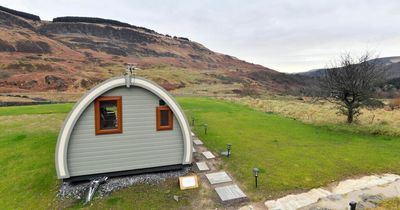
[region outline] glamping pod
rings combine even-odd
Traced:
[[[192,162],[192,143],[190,127],[182,109],[174,99],[166,90],[154,83],[143,78],[133,77],[129,74],[124,77],[112,78],[96,86],[82,97],[75,105],[67,117],[60,131],[56,148],[55,159],[57,178],[70,181],[83,180],[96,176],[114,176],[157,171],[178,169]]]

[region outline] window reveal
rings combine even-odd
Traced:
[[[122,133],[122,96],[102,96],[97,98],[95,102],[95,120],[96,134],[103,134]]]
[[[173,128],[173,116],[172,112],[168,106],[158,106],[156,109],[156,124],[157,131],[166,130],[172,130]]]

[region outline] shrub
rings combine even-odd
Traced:
[[[6,71],[0,71],[0,79],[5,79],[9,77],[10,77],[10,73]]]
[[[241,96],[249,96],[255,98],[259,97],[260,94],[259,93],[257,90],[257,85],[255,84],[244,83],[241,89]]]
[[[397,109],[400,108],[400,98],[395,98],[397,99],[393,99],[389,102],[388,106],[393,110],[393,109]]]

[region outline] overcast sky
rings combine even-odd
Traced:
[[[46,21],[59,16],[89,16],[113,19],[152,29],[160,33],[186,37],[202,44],[214,51],[227,54],[283,72],[292,72],[303,71],[323,67],[343,52],[359,53],[366,50],[373,50],[382,57],[400,55],[400,0],[392,0],[325,0],[231,0],[108,0],[0,0],[0,5],[38,15]]]

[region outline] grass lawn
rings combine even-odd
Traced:
[[[224,158],[226,169],[240,182],[241,186],[254,201],[280,196],[289,192],[298,191],[326,185],[331,182],[353,176],[366,174],[390,172],[400,173],[400,137],[376,136],[368,134],[356,133],[349,131],[339,131],[328,126],[316,126],[310,125],[274,114],[254,110],[245,106],[226,102],[226,101],[201,98],[178,98],[187,113],[188,117],[192,116],[196,118],[195,131],[204,142],[207,147],[217,153],[226,149],[227,142],[232,144],[232,158]],[[259,188],[255,188],[252,167],[258,167],[262,170],[259,179]],[[203,123],[208,123],[208,134],[204,135]]]
[[[0,107],[0,209],[49,209],[72,208],[79,208],[83,207],[81,202],[70,200],[61,201],[56,197],[60,184],[56,177],[54,162],[54,154],[57,137],[60,127],[73,104],[54,104],[52,105],[20,106],[21,107]],[[190,201],[196,196],[200,189],[196,190],[180,191],[176,180],[170,180],[157,186],[142,184],[115,192],[103,199],[95,199],[92,205],[84,208],[95,209],[176,209],[187,207],[191,205]],[[173,199],[173,195],[177,195],[182,196],[179,204]]]
[[[223,167],[238,180],[240,185],[253,201],[257,201],[282,195],[288,192],[298,191],[325,185],[333,181],[364,174],[389,172],[400,173],[400,137],[375,136],[347,131],[339,131],[329,126],[313,126],[274,114],[269,114],[240,105],[224,101],[201,98],[177,98],[189,117],[194,115],[196,122],[195,131],[205,143],[207,147],[215,152],[223,151],[228,143],[232,143],[232,155],[230,159],[225,158]],[[82,208],[81,202],[68,200],[60,201],[56,196],[60,183],[56,178],[54,166],[54,150],[59,129],[72,104],[44,105],[16,107],[0,107],[0,199],[1,209],[35,209]],[[170,180],[158,186],[148,185],[138,185],[115,192],[102,199],[96,198],[91,206],[83,208],[98,209],[116,209],[120,208],[151,209],[204,208],[206,204],[199,204],[203,198],[200,194],[204,189],[180,191],[175,180]],[[254,187],[254,178],[251,171],[254,166],[261,169],[259,189]],[[203,133],[202,122],[209,125],[208,136]],[[182,199],[178,204],[172,199],[172,195],[181,195]]]
[[[378,207],[371,209],[372,210],[399,210],[400,208],[400,199],[398,196],[397,198],[393,198],[388,200],[386,200],[378,204]]]
[[[74,104],[70,103],[71,104],[51,104],[41,105],[21,106],[0,107],[0,116],[20,115],[25,114],[41,114],[62,113],[68,113],[72,108]]]

